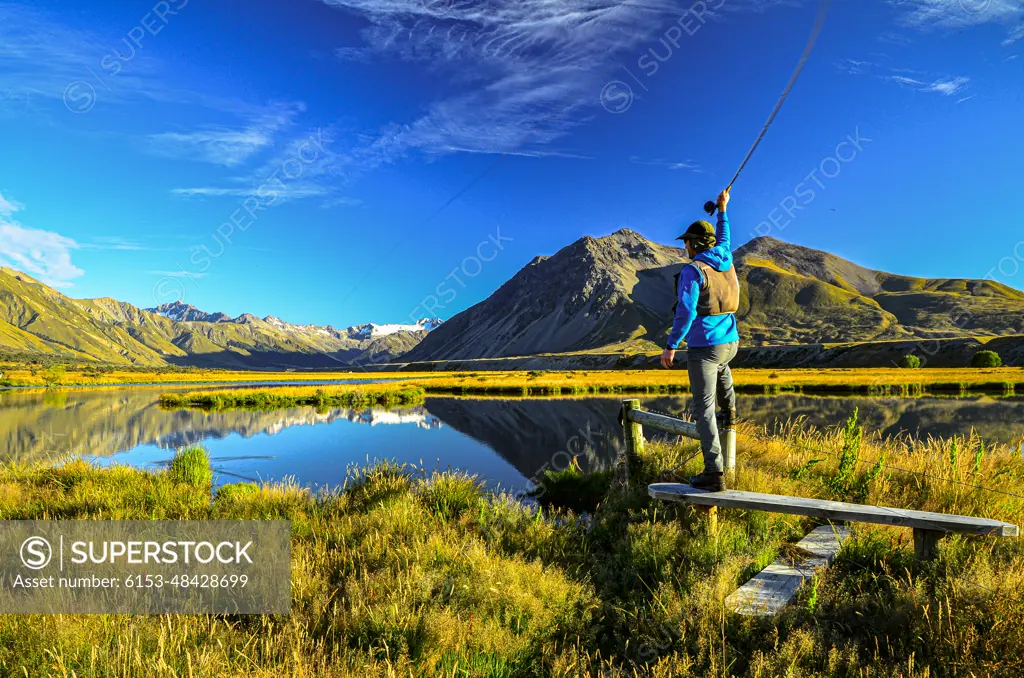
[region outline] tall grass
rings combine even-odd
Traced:
[[[209,455],[205,449],[200,446],[192,446],[176,452],[171,461],[168,474],[176,482],[183,483],[199,487],[209,487],[212,481],[212,472]]]
[[[0,616],[0,675],[57,676],[725,676],[1024,676],[1024,552],[1018,540],[953,536],[941,541],[937,563],[916,563],[909,533],[899,528],[858,524],[837,560],[777,618],[762,620],[732,616],[723,606],[724,597],[817,525],[811,519],[754,511],[722,510],[717,536],[708,535],[700,516],[687,509],[649,499],[646,485],[696,472],[695,443],[650,443],[623,489],[610,478],[585,516],[558,507],[595,481],[580,473],[561,474],[547,488],[545,510],[483,489],[478,480],[457,472],[430,474],[390,463],[355,470],[341,490],[314,495],[295,485],[224,485],[211,499],[209,490],[174,476],[121,467],[99,470],[77,461],[57,468],[0,469],[0,519],[70,518],[290,519],[293,525],[292,612],[287,616]],[[973,435],[952,440],[886,441],[862,434],[855,423],[821,432],[792,421],[772,431],[741,429],[737,488],[779,494],[831,497],[837,477],[855,480],[879,467],[863,484],[866,502],[1024,522],[1024,463],[1011,447],[985,446]]]
[[[160,395],[160,404],[166,408],[191,407],[214,410],[237,408],[264,410],[301,406],[313,406],[321,409],[331,407],[357,407],[410,405],[422,402],[425,390],[415,385],[403,385],[378,384],[374,385],[347,385],[312,387],[280,387],[269,390],[229,390]]]
[[[680,363],[672,371],[655,368],[560,371],[524,371],[448,372],[435,370],[436,365],[426,364],[391,371],[279,372],[257,372],[188,368],[132,368],[117,366],[76,365],[69,368],[61,380],[63,385],[86,385],[233,382],[291,382],[344,380],[367,381],[384,378],[401,378],[404,384],[416,383],[437,394],[578,395],[593,393],[669,393],[686,392],[689,386],[684,364]],[[912,396],[928,393],[949,393],[984,392],[1009,395],[1024,388],[1024,371],[1019,367],[997,368],[936,368],[916,369],[882,368],[773,369],[741,368],[734,370],[737,389],[752,393],[798,392],[832,394],[851,393]],[[45,386],[44,370],[21,364],[0,364],[4,384],[19,386]]]
[[[816,394],[853,394],[912,397],[930,394],[984,392],[1002,395],[1014,393],[1019,384],[1024,390],[1024,372],[1019,368],[988,369],[926,369],[916,370],[894,369],[740,369],[733,369],[736,388],[739,392],[773,394],[786,392]],[[428,394],[537,396],[624,393],[636,394],[655,393],[686,393],[689,388],[685,365],[677,365],[676,369],[570,371],[490,372],[481,377],[454,373],[435,374],[429,379],[410,378],[410,382],[420,384]]]

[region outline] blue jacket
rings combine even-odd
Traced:
[[[720,345],[740,341],[735,314],[698,317],[697,307],[703,275],[698,267],[687,264],[680,272],[677,292],[678,302],[673,327],[668,337],[667,348],[679,349],[684,337],[688,347],[704,347]],[[733,265],[730,226],[727,214],[720,211],[716,232],[716,246],[696,255],[695,260],[702,261],[718,271],[728,271]]]

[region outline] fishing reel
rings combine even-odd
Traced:
[[[707,201],[704,205],[703,209],[709,216],[713,216],[717,209],[717,203],[714,201]]]

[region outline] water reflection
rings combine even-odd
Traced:
[[[350,465],[386,458],[437,468],[455,467],[483,476],[490,484],[518,488],[547,468],[564,468],[574,456],[585,469],[606,468],[613,463],[621,443],[617,416],[621,398],[494,400],[490,399],[431,398],[421,407],[367,410],[294,408],[269,412],[164,410],[157,404],[157,395],[170,389],[137,389],[0,393],[0,438],[6,459],[28,462],[82,455],[101,463],[125,463],[155,467],[166,463],[175,448],[201,443],[210,450],[219,482],[247,479],[278,480],[291,475],[304,486],[340,485]],[[1019,444],[1024,431],[1024,399],[887,399],[747,396],[741,399],[741,416],[767,426],[799,416],[816,427],[840,424],[857,407],[866,429],[884,434],[945,437],[975,431],[988,441]],[[686,409],[685,399],[677,397],[643,398],[647,408],[679,415]]]
[[[957,435],[968,435],[973,431],[990,443],[1018,444],[1024,436],[1024,397],[998,398],[987,396],[974,396],[963,398],[900,398],[780,396],[741,396],[739,402],[740,416],[761,425],[773,426],[788,420],[802,419],[808,424],[819,428],[840,425],[857,409],[860,422],[868,432],[876,432],[885,437],[910,436],[920,439],[947,438]],[[657,398],[644,401],[648,407],[678,414],[683,412],[682,398]]]

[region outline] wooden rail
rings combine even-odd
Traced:
[[[635,399],[622,402],[621,421],[624,431],[627,463],[643,452],[644,439],[643,432],[644,426],[657,430],[698,440],[700,436],[695,423],[668,416],[645,411],[641,407],[640,401]],[[723,454],[724,468],[727,473],[735,470],[736,448],[736,430],[731,428],[720,432],[720,438]]]
[[[695,423],[664,415],[644,411],[639,400],[632,399],[623,401],[620,417],[624,435],[624,457],[618,461],[618,477],[620,484],[624,485],[629,483],[629,469],[635,466],[637,458],[643,454],[645,440],[643,432],[644,426],[657,430],[698,440],[700,436]],[[730,477],[734,476],[736,461],[736,429],[727,429],[720,432],[720,441],[722,446],[724,470]],[[717,507],[702,507],[705,513],[709,532],[713,533],[717,531]]]

